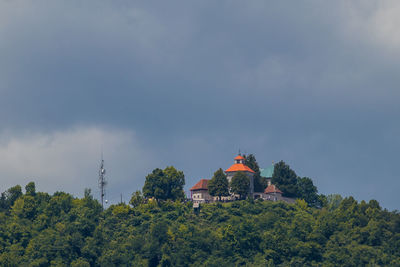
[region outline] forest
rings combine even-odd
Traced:
[[[57,192],[51,195],[43,192],[36,192],[35,185],[32,181],[23,189],[18,185],[6,190],[0,197],[0,266],[220,266],[400,266],[400,214],[396,211],[391,212],[381,208],[376,200],[358,202],[351,197],[343,198],[338,195],[328,196],[322,208],[311,207],[303,200],[299,200],[294,204],[246,199],[228,203],[217,203],[202,205],[200,212],[195,212],[190,201],[170,200],[147,200],[139,191],[133,194],[130,204],[120,203],[103,210],[100,204],[87,188],[82,199],[63,192]]]

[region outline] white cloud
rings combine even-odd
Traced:
[[[133,132],[129,131],[91,127],[79,127],[67,130],[48,133],[37,133],[20,135],[16,137],[11,137],[7,133],[0,136],[0,176],[2,180],[2,191],[17,184],[24,186],[30,181],[35,181],[38,190],[47,192],[64,191],[78,195],[82,195],[84,188],[92,188],[92,192],[96,195],[97,190],[98,169],[100,161],[101,148],[102,146],[106,163],[109,197],[118,198],[120,193],[130,193],[143,186],[144,174],[148,172],[147,167],[150,160],[150,154],[141,148]]]

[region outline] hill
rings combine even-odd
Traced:
[[[83,198],[76,198],[64,192],[58,192],[52,195],[35,191],[32,182],[24,195],[18,185],[2,193],[0,217],[0,266],[7,266],[271,266],[400,266],[400,215],[396,212],[391,212],[382,209],[376,200],[358,203],[352,198],[328,198],[328,202],[320,209],[308,207],[302,199],[291,205],[281,202],[243,200],[229,203],[204,204],[198,214],[194,212],[191,203],[166,201],[142,203],[136,202],[133,207],[123,203],[111,206],[103,212],[100,203],[92,197],[88,189]]]

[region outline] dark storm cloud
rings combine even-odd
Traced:
[[[47,133],[68,129],[77,125],[98,125],[135,132],[143,147],[155,156],[153,165],[135,175],[143,176],[153,168],[172,163],[186,172],[188,187],[201,177],[210,177],[218,167],[228,168],[238,148],[255,154],[262,166],[283,158],[301,175],[313,178],[321,192],[354,195],[359,199],[377,198],[386,207],[395,209],[398,199],[390,189],[400,185],[396,178],[396,158],[400,145],[398,139],[400,128],[397,122],[399,91],[397,39],[392,40],[385,13],[394,6],[379,6],[372,3],[339,1],[329,4],[312,1],[298,1],[294,3],[255,1],[190,2],[180,1],[134,3],[122,1],[115,3],[99,1],[37,2],[9,1],[0,3],[0,118],[3,130],[22,132],[29,130]],[[381,34],[381,23],[386,31]],[[136,181],[138,189],[143,185]]]

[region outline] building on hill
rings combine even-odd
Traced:
[[[295,199],[284,197],[281,195],[283,194],[275,185],[271,184],[271,181],[274,169],[274,165],[273,164],[267,168],[260,168],[260,175],[268,179],[268,185],[264,192],[256,193],[254,191],[254,176],[255,172],[250,168],[244,164],[246,159],[239,154],[238,156],[234,158],[234,164],[227,169],[225,171],[229,184],[234,176],[237,172],[242,172],[249,177],[250,182],[249,193],[250,198],[260,198],[265,200],[274,201],[284,201],[290,203],[294,203]],[[210,195],[208,191],[208,179],[202,179],[194,185],[190,190],[193,203],[204,203],[213,202],[217,200],[217,198]],[[237,199],[236,195],[232,194],[227,197],[222,197],[222,201],[231,201]]]
[[[269,183],[268,187],[264,190],[264,192],[261,197],[265,200],[276,201],[284,201],[288,203],[294,203],[296,199],[292,198],[284,197],[282,196],[283,192],[282,191],[278,189],[278,187],[273,184]]]
[[[208,188],[208,181],[210,181],[206,179],[202,179],[197,183],[190,189],[191,193],[191,197],[193,202],[196,203],[207,203],[213,200],[213,197],[209,195]]]
[[[234,163],[231,167],[226,170],[225,171],[229,183],[230,183],[234,175],[238,172],[242,172],[248,177],[250,181],[249,192],[249,196],[253,198],[254,190],[254,176],[255,172],[250,168],[244,164],[246,159],[239,154],[238,156],[234,158]]]
[[[277,201],[277,200],[282,198],[282,191],[279,190],[275,185],[271,184],[269,184],[267,188],[264,191],[264,197],[262,198],[270,200]]]

